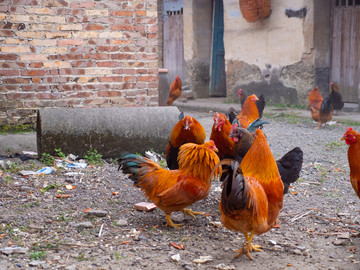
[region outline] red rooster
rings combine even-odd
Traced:
[[[179,228],[182,224],[174,224],[170,216],[172,212],[181,211],[186,215],[194,216],[196,214],[202,214],[185,208],[200,200],[204,199],[208,196],[211,185],[211,180],[210,175],[214,170],[217,177],[221,172],[220,168],[213,170],[216,164],[220,161],[215,152],[217,150],[213,140],[200,145],[189,143],[180,147],[179,158],[179,170],[170,170],[162,168],[161,166],[147,158],[132,154],[127,155],[120,159],[119,166],[130,178],[134,183],[135,186],[141,188],[145,195],[150,200],[165,213],[166,219],[166,225],[175,228]]]
[[[229,122],[224,114],[216,112],[214,118],[214,123],[212,127],[211,136],[210,134],[210,139],[214,141],[218,149],[217,153],[220,159],[221,160],[225,158],[233,158],[234,154],[234,142],[229,136],[231,128],[231,123]]]
[[[171,85],[170,86],[170,93],[167,101],[167,105],[170,106],[171,106],[176,99],[181,96],[182,90],[182,83],[180,77],[177,75],[175,78],[175,79]]]
[[[190,116],[184,116],[183,111],[179,116],[179,121],[174,127],[171,134],[166,150],[166,157],[167,165],[170,170],[179,169],[178,160],[178,155],[180,146],[186,143],[191,143],[202,144],[205,142],[206,136],[205,130],[201,124],[194,118]]]

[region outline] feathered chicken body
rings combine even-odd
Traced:
[[[218,166],[224,165],[228,167],[224,170],[225,178],[219,206],[221,214],[221,220],[226,228],[240,232],[244,234],[246,240],[242,249],[235,251],[238,253],[237,257],[245,253],[251,260],[250,251],[260,251],[260,246],[253,246],[252,241],[255,234],[259,235],[268,231],[274,226],[283,203],[283,184],[275,161],[262,130],[258,129],[255,133],[254,141],[248,152],[240,164],[236,161],[228,159],[221,161]]]
[[[167,105],[170,106],[171,106],[176,99],[181,96],[182,90],[182,83],[180,77],[177,75],[175,78],[175,79],[171,85],[170,86],[170,91],[169,96],[167,101]]]
[[[202,144],[205,142],[206,136],[205,130],[201,124],[194,118],[190,116],[184,116],[184,113],[182,112],[179,117],[179,121],[174,127],[171,134],[166,150],[166,159],[168,168],[172,170],[179,168],[178,161],[178,155],[180,146],[186,143],[191,143]]]
[[[349,145],[348,152],[347,151],[348,157],[348,161],[350,169],[350,181],[354,190],[359,198],[360,198],[360,133],[357,132],[350,127],[346,130],[346,131],[344,135],[341,139],[341,140],[345,140],[346,144]]]
[[[342,100],[342,96],[339,91],[338,85],[336,83],[332,82],[330,84],[330,89],[329,98],[330,98],[333,109],[334,110],[338,111],[342,109],[344,107],[344,103]]]
[[[225,158],[233,158],[234,152],[234,143],[229,136],[231,128],[231,124],[228,120],[224,114],[216,112],[214,118],[214,123],[212,127],[211,136],[210,134],[210,139],[214,141],[217,147],[218,151],[217,153],[220,159],[221,160]]]
[[[147,198],[165,213],[167,222],[167,226],[178,228],[182,224],[174,224],[170,217],[171,213],[175,211],[181,211],[194,217],[194,214],[201,214],[190,209],[184,209],[194,203],[207,197],[211,186],[211,181],[210,176],[215,166],[220,160],[214,151],[218,151],[213,141],[209,141],[201,145],[190,143],[181,146],[179,154],[179,170],[168,170],[163,168],[156,163],[147,158],[132,154],[127,155],[120,159],[119,168],[121,168],[125,174],[129,174],[130,179],[133,181],[135,186],[141,188]],[[217,168],[214,175],[221,174],[221,169]]]
[[[290,184],[296,182],[299,177],[302,166],[303,160],[303,151],[299,147],[295,147],[284,155],[282,158],[276,161],[277,166],[284,186],[284,193],[285,195],[288,191]],[[249,131],[242,128],[237,127],[236,122],[232,127],[230,134],[230,136],[234,142],[234,152],[235,160],[240,163],[247,153],[252,145],[254,141],[254,137]]]
[[[237,116],[237,119],[241,126],[242,127],[246,129],[250,123],[251,123],[258,118],[261,118],[265,105],[265,101],[263,95],[261,95],[259,99],[258,97],[254,94],[247,97],[242,107],[240,112]]]
[[[316,122],[318,122],[318,126],[317,129],[319,129],[320,128],[322,124],[324,124],[332,119],[332,112],[333,110],[330,98],[326,98],[324,99],[321,94],[318,87],[316,87],[309,93],[308,100],[308,107],[311,113],[312,119]]]

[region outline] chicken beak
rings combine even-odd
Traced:
[[[342,141],[346,139],[344,138],[343,136],[340,140]]]
[[[214,152],[218,152],[218,150],[215,146],[213,149]]]

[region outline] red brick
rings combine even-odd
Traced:
[[[119,47],[115,46],[97,46],[95,47],[96,51],[103,52],[101,51],[110,52],[114,52],[119,50]]]
[[[124,59],[130,60],[128,59],[133,59],[135,58],[134,55],[130,54],[120,53],[118,54],[111,54],[111,59],[126,60]]]
[[[125,10],[120,10],[116,11],[110,13],[112,13],[112,16],[125,16],[132,17],[134,13],[132,12],[134,11],[127,10],[129,11]]]
[[[14,54],[0,54],[0,60],[16,60],[18,59],[18,55]]]
[[[146,16],[146,11],[144,10],[135,10],[136,17],[137,16]]]
[[[134,31],[134,26],[130,25],[112,25],[111,28],[112,31]]]
[[[37,84],[41,83],[41,78],[39,77],[34,77],[30,80],[32,80],[32,82]]]
[[[33,62],[31,63],[30,64],[30,68],[42,68],[43,67],[43,63],[41,62]]]
[[[31,81],[27,78],[7,78],[3,80],[6,84],[26,84],[30,82]]]
[[[13,37],[14,35],[13,31],[9,30],[1,30],[0,32],[0,36],[5,37]]]
[[[105,28],[104,26],[97,24],[91,24],[87,25],[85,29],[88,30],[104,30]]]
[[[99,81],[102,82],[123,82],[123,77],[121,76],[112,76],[110,77],[99,77]]]
[[[113,70],[113,74],[129,74],[134,75],[136,74],[136,70],[134,69],[127,69],[121,68],[123,69],[115,69]]]
[[[78,46],[83,45],[84,41],[85,40],[79,39],[62,39],[64,40],[59,40],[58,43],[59,46]]]
[[[148,82],[157,80],[156,79],[156,76],[140,76],[136,77],[138,81],[144,81]]]
[[[24,76],[43,76],[48,74],[48,72],[44,70],[23,70],[22,72],[21,70],[21,75]]]
[[[122,63],[115,61],[104,61],[100,62],[101,61],[97,62],[96,61],[97,67],[115,67],[122,66]]]
[[[19,70],[13,70],[3,69],[1,70],[0,68],[0,76],[19,76]]]
[[[88,58],[92,59],[101,60],[106,60],[110,59],[110,55],[109,54],[99,53],[95,53],[93,54],[87,54],[85,55],[85,59],[90,59]]]
[[[125,76],[124,79],[125,82],[131,82],[129,81],[135,82],[136,81],[136,77],[134,76]]]
[[[98,91],[97,94],[99,97],[113,97],[122,96],[122,92],[120,91]]]
[[[3,62],[5,63],[1,63],[0,66],[1,67],[5,69],[14,69],[23,68],[25,67],[25,63],[21,62]]]

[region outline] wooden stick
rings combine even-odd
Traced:
[[[296,216],[289,221],[289,223],[292,223],[304,217],[312,212],[314,210],[309,210],[309,211],[303,214],[299,215]]]

